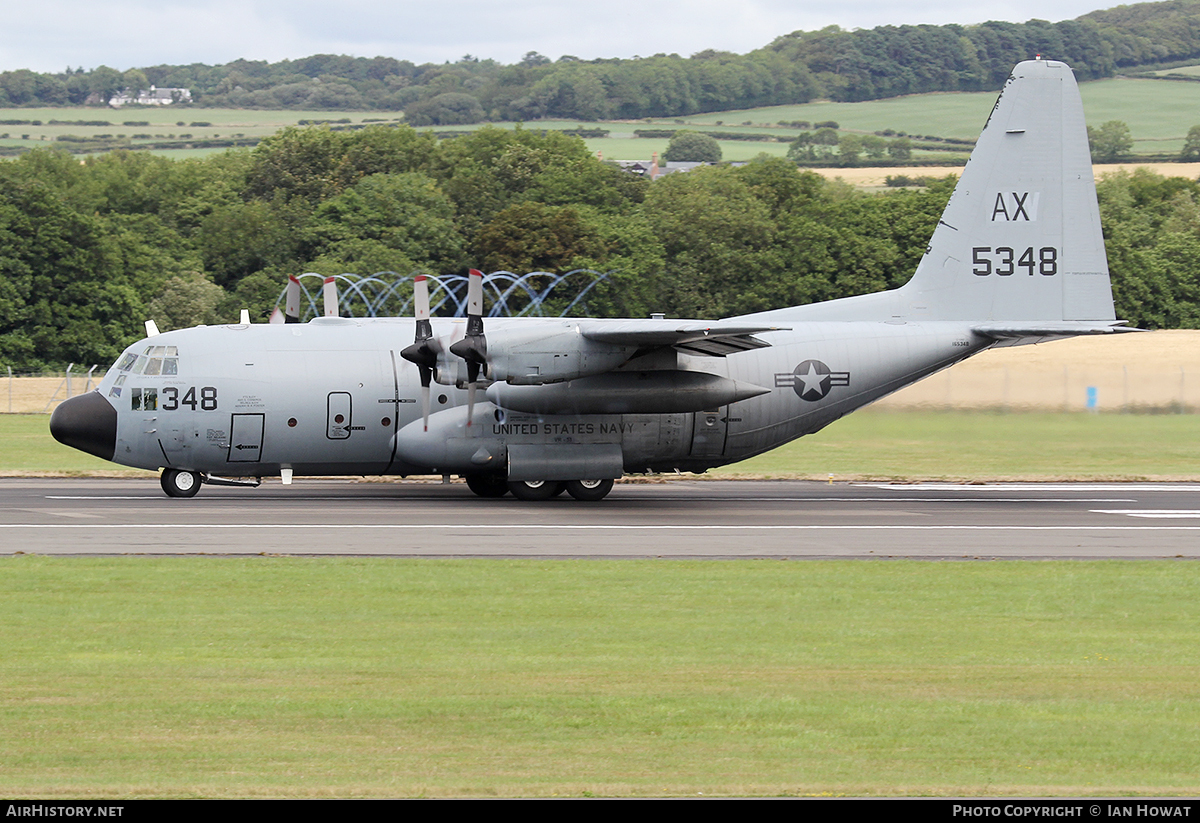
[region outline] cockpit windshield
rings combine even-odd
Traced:
[[[155,376],[174,376],[178,374],[178,352],[176,346],[158,345],[148,345],[139,353],[135,351],[127,351],[118,361],[115,368],[118,373],[109,391],[109,397],[120,397],[128,375]],[[152,409],[156,406],[144,404],[142,389],[135,389],[135,409],[147,408]],[[152,395],[157,392],[153,389],[146,389]]]

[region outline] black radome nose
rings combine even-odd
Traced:
[[[57,406],[50,419],[50,433],[59,442],[111,462],[115,454],[118,415],[114,407],[98,392],[94,391],[65,400]]]

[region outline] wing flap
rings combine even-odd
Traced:
[[[780,327],[690,322],[673,322],[658,320],[632,320],[608,323],[600,321],[584,322],[580,327],[580,333],[590,340],[623,346],[635,346],[642,349],[671,347],[684,352],[704,356],[722,357],[733,353],[769,347],[769,343],[753,336],[758,333],[780,330]]]

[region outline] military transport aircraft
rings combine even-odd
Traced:
[[[467,319],[430,319],[427,282],[416,282],[416,320],[322,317],[303,324],[233,324],[172,331],[141,340],[123,353],[95,391],[60,403],[50,422],[53,437],[66,444],[123,465],[162,470],[161,485],[170,497],[191,497],[202,483],[254,484],[254,477],[306,475],[461,475],[478,496],[543,500],[564,491],[581,500],[600,500],[624,472],[699,471],[751,457],[821,428],[859,407],[991,347],[1122,331],[1114,312],[1081,101],[1072,72],[1064,63],[1039,58],[1014,67],[911,281],[894,290],[721,320],[492,318],[484,325],[480,275],[471,275]]]

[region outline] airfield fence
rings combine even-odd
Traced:
[[[81,370],[75,364],[71,364],[65,372],[16,372],[6,366],[2,376],[5,381],[4,392],[0,397],[0,413],[25,414],[48,414],[63,400],[95,389],[105,374],[96,364]]]

